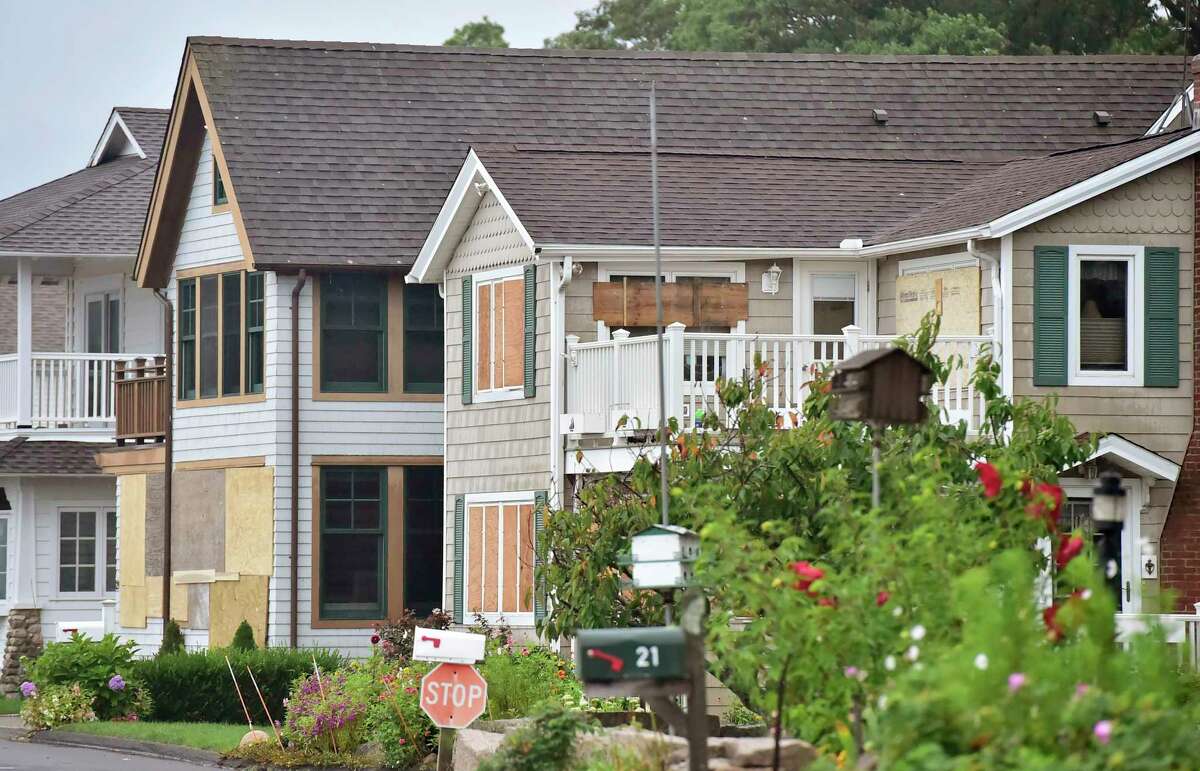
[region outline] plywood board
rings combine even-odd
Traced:
[[[132,474],[119,477],[120,492],[118,516],[119,542],[118,578],[120,587],[131,586],[144,586],[146,570],[145,548],[146,542],[146,528],[147,476],[143,474]],[[140,627],[145,625],[144,614]]]
[[[495,612],[499,611],[498,602],[498,589],[499,569],[498,565],[500,506],[485,506],[483,545],[484,565],[483,606],[484,612]]]
[[[146,615],[150,618],[162,618],[162,576],[145,576]],[[182,626],[186,625],[188,620],[188,589],[186,584],[173,583],[171,591],[171,617]]]
[[[503,358],[502,369],[502,385],[506,387],[520,386],[523,382],[524,370],[524,279],[504,281],[500,286],[502,290],[503,316],[503,341],[501,349]]]
[[[749,292],[747,284],[698,279],[692,281],[664,283],[662,289],[665,323],[683,323],[686,327],[709,326],[732,326],[748,317]],[[643,327],[656,325],[656,305],[653,280],[638,279],[593,283],[593,317],[613,328]]]
[[[147,625],[147,594],[145,585],[138,585],[126,584],[122,582],[119,589],[119,599],[118,620],[121,627],[132,629],[144,629]]]
[[[248,621],[254,632],[255,641],[261,646],[265,640],[269,578],[265,576],[242,576],[239,581],[219,581],[209,585],[210,604],[209,613],[209,640],[211,646],[225,646],[231,643],[235,632],[242,620]]]
[[[483,506],[471,506],[468,513],[468,555],[466,601],[467,610],[473,613],[482,611],[483,556]]]
[[[501,611],[507,613],[517,612],[518,581],[517,574],[518,540],[518,506],[509,504],[503,507],[502,519],[503,523],[502,570],[502,602]]]
[[[273,570],[273,524],[274,488],[273,467],[231,468],[225,471],[225,572],[258,575],[270,575]]]
[[[476,338],[473,342],[476,352],[476,381],[475,386],[477,390],[487,390],[492,388],[491,373],[492,337],[491,323],[492,313],[491,300],[492,284],[482,284],[478,288],[477,306],[475,310],[477,321],[475,329]]]
[[[535,552],[533,518],[533,506],[529,504],[522,504],[520,508],[519,518],[520,522],[519,544],[520,552],[519,577],[520,585],[519,590],[520,612],[532,612],[534,572],[535,568]]]
[[[931,311],[939,311],[942,317],[941,335],[979,335],[981,319],[981,288],[979,268],[972,266],[947,270],[932,271],[898,276],[896,283],[896,328],[898,334],[910,334],[918,328],[924,315]]]

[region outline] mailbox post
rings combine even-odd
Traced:
[[[438,662],[440,666],[422,680],[422,707],[436,724],[444,722],[439,713],[435,714],[444,704],[427,706],[425,702],[427,681],[436,676],[444,664],[459,666],[464,665],[470,669],[464,676],[475,681],[474,687],[479,688],[482,682],[483,702],[486,706],[486,683],[472,665],[484,658],[486,641],[483,635],[417,627],[413,631],[413,660]],[[437,771],[448,771],[452,768],[455,728],[439,727]],[[462,693],[474,696],[475,692],[469,684],[461,687]],[[465,725],[475,718],[469,714]],[[443,693],[450,692],[448,688],[443,688]],[[459,705],[471,709],[467,704]],[[478,712],[483,711],[476,705]]]

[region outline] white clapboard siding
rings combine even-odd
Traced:
[[[201,152],[188,205],[181,228],[175,263],[175,270],[212,265],[244,259],[231,211],[226,211],[216,214],[212,213],[213,179],[213,157],[211,141],[206,135]]]

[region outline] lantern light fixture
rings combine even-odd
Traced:
[[[773,263],[772,266],[763,272],[761,280],[761,288],[764,295],[776,295],[779,291],[779,287],[782,270],[777,263]]]

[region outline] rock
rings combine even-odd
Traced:
[[[723,755],[733,764],[748,767],[771,767],[773,760],[775,743],[772,737],[752,738],[724,739]],[[780,744],[780,768],[786,771],[799,771],[810,765],[817,758],[817,752],[811,744],[795,739],[784,739]]]
[[[576,753],[581,759],[614,746],[634,752],[640,757],[663,760],[668,763],[680,753],[686,761],[687,744],[684,739],[657,732],[628,727],[605,730],[596,733],[579,735]]]
[[[265,731],[255,729],[249,731],[243,736],[239,742],[239,747],[244,747],[252,744],[256,744],[262,742],[268,742],[272,739]]]
[[[364,743],[354,750],[352,754],[356,757],[365,761],[368,765],[379,766],[383,766],[384,754],[380,743],[376,741],[370,741]]]
[[[453,756],[453,771],[475,771],[482,760],[494,754],[499,748],[505,737],[501,734],[471,729],[463,729],[458,731],[455,740]]]

